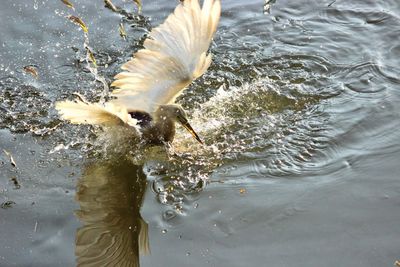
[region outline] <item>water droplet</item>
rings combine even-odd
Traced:
[[[177,215],[177,213],[173,210],[168,210],[164,212],[163,215],[163,219],[167,221],[172,219],[176,217]]]

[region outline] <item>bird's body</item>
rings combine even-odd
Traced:
[[[169,16],[163,24],[153,29],[144,43],[144,49],[139,50],[132,59],[122,66],[123,72],[116,75],[112,86],[117,87],[111,94],[115,99],[103,104],[86,102],[81,100],[75,101],[62,101],[56,103],[56,108],[64,119],[76,124],[93,124],[109,126],[122,125],[135,128],[142,137],[145,142],[152,144],[160,144],[166,142],[172,142],[175,134],[175,122],[180,122],[200,143],[201,141],[188,122],[185,112],[181,106],[174,104],[175,100],[190,83],[204,73],[211,63],[211,54],[208,54],[208,50],[219,21],[220,11],[220,0],[205,0],[201,9],[198,0],[186,0],[177,6],[173,14]]]
[[[163,142],[172,142],[175,134],[175,121],[171,119],[173,116],[167,116],[161,109],[155,113],[154,120],[148,125],[142,128],[142,137],[147,143],[154,144],[159,144]]]

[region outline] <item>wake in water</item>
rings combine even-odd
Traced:
[[[183,130],[179,130],[172,149],[167,150],[168,160],[149,160],[146,165],[148,169],[147,178],[153,181],[153,188],[158,196],[160,202],[178,207],[177,212],[181,208],[185,199],[202,190],[207,183],[214,182],[237,182],[238,178],[242,179],[251,178],[248,173],[255,173],[262,174],[265,179],[290,175],[300,175],[307,172],[307,168],[311,168],[316,161],[314,157],[326,146],[329,139],[325,136],[327,128],[327,118],[318,106],[320,100],[317,95],[307,94],[302,94],[295,90],[284,92],[270,80],[266,78],[257,80],[239,87],[230,87],[228,91],[222,87],[218,89],[214,96],[192,112],[191,122],[204,140],[205,146],[199,145],[192,141]],[[250,161],[252,168],[238,168],[242,163],[247,165]]]

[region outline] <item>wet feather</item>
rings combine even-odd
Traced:
[[[30,74],[31,75],[36,79],[38,78],[38,72],[36,68],[37,67],[35,67],[31,65],[27,65],[29,66],[24,66],[23,68],[25,72]]]
[[[125,40],[126,40],[127,35],[123,24],[121,22],[119,25],[119,33],[121,37]]]
[[[85,33],[89,32],[88,31],[88,28],[84,22],[83,22],[81,18],[71,15],[70,15],[66,17],[68,18],[68,19],[74,23],[80,26]]]
[[[74,10],[75,10],[73,4],[68,0],[61,0],[62,4],[63,3],[68,7]]]
[[[105,6],[115,12],[117,12],[120,10],[110,1],[112,0],[104,0]]]

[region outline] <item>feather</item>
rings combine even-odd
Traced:
[[[138,51],[133,58],[122,66],[123,72],[116,75],[112,86],[116,87],[112,95],[118,98],[112,101],[119,105],[124,105],[128,111],[141,110],[152,114],[160,104],[171,104],[193,80],[203,75],[211,63],[211,54],[207,54],[211,42],[219,21],[221,9],[220,0],[205,0],[201,9],[198,0],[186,0],[181,4],[177,6],[173,14],[169,15],[165,22],[151,31],[144,43],[144,49]]]
[[[70,101],[61,101],[56,103],[55,107],[58,111],[63,119],[68,120],[74,124],[87,124],[108,126],[119,125],[125,125],[136,126],[137,121],[131,118],[127,111],[124,107],[117,106],[111,103],[107,103],[106,105],[87,103],[79,100],[75,101]]]

